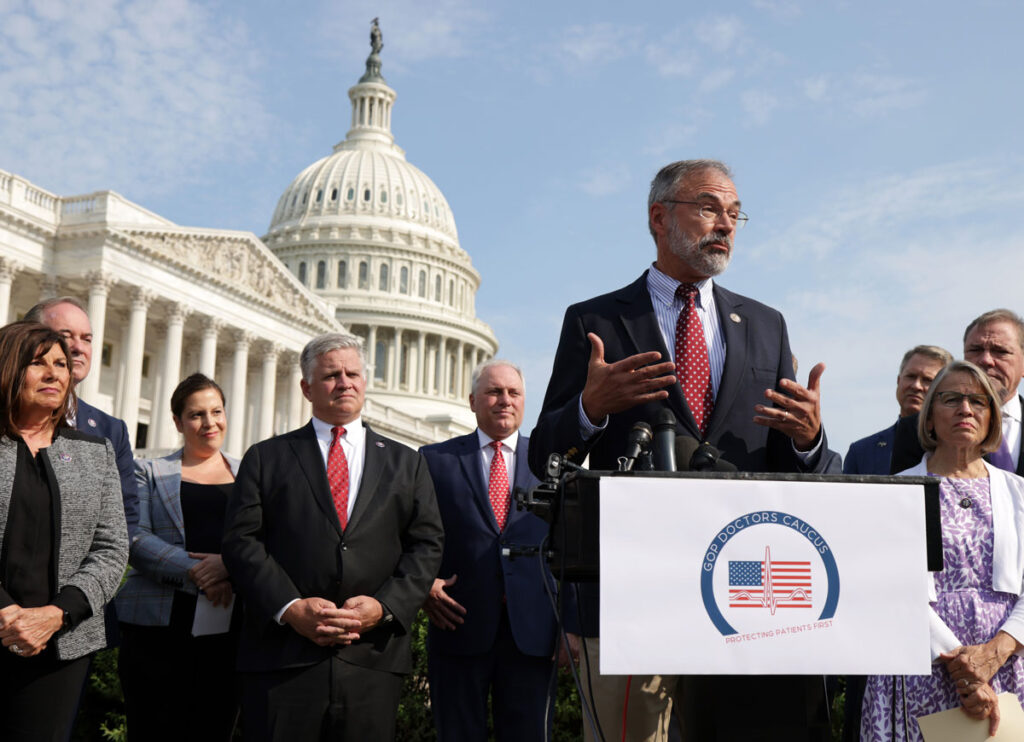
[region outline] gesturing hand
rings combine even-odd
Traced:
[[[598,425],[607,415],[623,411],[643,403],[665,399],[669,396],[666,388],[677,382],[673,374],[674,366],[672,362],[657,363],[661,358],[660,352],[654,351],[637,354],[610,364],[605,362],[603,340],[594,333],[587,333],[592,348],[587,371],[587,379],[581,396],[584,412],[593,424]]]
[[[807,388],[790,379],[783,379],[778,383],[784,394],[768,388],[765,392],[766,398],[772,402],[775,406],[755,405],[754,422],[778,430],[792,439],[797,449],[803,451],[810,450],[819,433],[821,425],[820,398],[820,379],[825,369],[824,363],[819,363],[810,370]]]
[[[449,578],[444,580],[440,579],[435,579],[423,606],[424,611],[433,624],[444,630],[453,630],[465,622],[463,618],[466,614],[466,609],[446,593],[445,589],[454,585],[458,576],[454,574]]]

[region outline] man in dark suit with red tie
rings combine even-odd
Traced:
[[[824,472],[830,460],[820,417],[819,380],[825,366],[819,364],[811,370],[807,388],[796,383],[785,321],[777,310],[726,290],[712,280],[730,263],[736,230],[746,221],[728,166],[712,159],[675,162],[661,169],[650,186],[648,226],[656,244],[656,260],[649,270],[631,285],[567,308],[544,405],[529,445],[531,469],[540,475],[549,455],[556,452],[579,464],[588,456],[591,469],[614,470],[625,451],[630,430],[636,422],[654,423],[666,408],[676,416],[676,433],[709,442],[742,472]],[[581,631],[587,640],[584,687],[594,700],[605,737],[618,739],[624,730],[627,740],[666,740],[673,695],[679,703],[686,741],[719,742],[726,740],[830,740],[822,678],[730,676],[691,678],[607,676],[597,673],[599,594],[593,583],[579,586]]]
[[[431,620],[428,637],[428,660],[432,710],[440,742],[486,739],[488,696],[491,701],[494,734],[499,742],[544,742],[550,725],[545,723],[545,709],[551,694],[552,658],[556,637],[556,624],[552,601],[556,589],[549,568],[538,556],[509,557],[501,552],[504,547],[539,548],[547,535],[547,523],[531,513],[517,509],[509,496],[517,488],[527,489],[537,483],[527,464],[528,438],[519,434],[526,399],[521,369],[507,361],[490,359],[473,370],[470,403],[479,427],[470,434],[420,449],[430,468],[445,529],[446,541],[441,570],[423,607]]]
[[[395,721],[403,675],[411,670],[410,629],[440,565],[443,542],[442,526],[427,465],[418,453],[373,431],[360,420],[367,380],[360,339],[337,332],[312,339],[301,352],[302,392],[312,404],[313,420],[301,429],[253,445],[242,459],[226,518],[223,558],[246,609],[238,663],[243,679],[243,723],[247,740],[303,741],[395,739]]]

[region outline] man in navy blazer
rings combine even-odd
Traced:
[[[123,503],[130,543],[137,533],[139,518],[138,494],[134,471],[134,461],[129,434],[124,421],[111,416],[78,398],[76,411],[68,417],[75,427],[87,433],[110,439],[115,452],[120,477]],[[63,335],[71,352],[73,365],[72,374],[75,386],[88,375],[91,368],[92,350],[92,330],[90,321],[83,305],[74,297],[66,296],[45,300],[32,307],[25,315],[25,320],[40,322]],[[116,629],[116,621],[108,623],[108,638],[111,623]]]
[[[899,404],[899,419],[918,413],[931,382],[942,368],[952,360],[952,355],[941,347],[930,345],[918,345],[906,352],[902,359],[897,380],[896,397]],[[854,442],[850,447],[844,461],[843,474],[872,474],[885,475],[889,474],[896,427],[895,422],[892,426]]]
[[[661,170],[652,182],[648,208],[649,227],[657,248],[657,258],[650,270],[626,288],[568,307],[543,408],[529,445],[531,469],[539,475],[549,454],[557,452],[580,464],[589,455],[591,469],[614,470],[625,451],[630,428],[638,421],[653,423],[666,407],[677,418],[676,433],[708,441],[742,472],[823,472],[828,448],[820,420],[819,380],[825,366],[814,366],[806,388],[796,383],[785,321],[777,311],[718,286],[710,278],[723,272],[730,259],[736,230],[746,220],[727,166],[714,160],[677,161]],[[582,628],[590,661],[589,680],[604,735],[619,737],[626,706],[626,739],[666,739],[673,696],[679,705],[686,740],[782,739],[825,740],[830,738],[821,677],[695,677],[678,684],[676,678],[603,676],[596,672],[598,601],[596,585],[578,585]],[[707,367],[699,410],[705,422],[700,426],[679,382],[699,379],[690,367],[702,356]],[[706,353],[698,352],[702,333]]]
[[[556,589],[548,566],[537,556],[511,558],[502,554],[503,546],[540,547],[548,532],[547,523],[531,513],[517,509],[508,496],[518,488],[528,489],[537,483],[527,464],[528,438],[519,434],[526,399],[521,369],[506,360],[488,360],[473,370],[470,403],[479,427],[470,434],[421,448],[433,480],[446,535],[441,570],[423,606],[431,621],[428,631],[428,662],[432,709],[440,742],[485,739],[488,698],[490,694],[496,739],[517,742],[546,740],[545,707],[550,696],[556,625],[552,599]]]

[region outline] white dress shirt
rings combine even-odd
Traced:
[[[361,418],[357,418],[344,426],[345,431],[338,439],[347,460],[349,475],[349,491],[347,511],[347,519],[350,519],[358,494],[364,467],[366,444],[365,430],[361,422]],[[333,436],[332,425],[312,416],[312,423],[326,472],[328,455]],[[282,625],[282,615],[297,599],[285,604],[275,615],[275,621]]]
[[[1011,398],[1002,408],[1002,432],[1012,459],[1015,470],[1019,463],[1020,456],[1022,409],[1019,395],[1015,393]]]

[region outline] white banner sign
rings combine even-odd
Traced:
[[[605,477],[600,480],[601,672],[608,674],[930,674],[924,495],[920,485]]]

